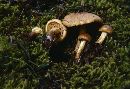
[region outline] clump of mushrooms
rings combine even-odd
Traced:
[[[80,61],[80,57],[83,50],[86,44],[91,41],[91,37],[87,32],[87,28],[86,30],[85,25],[95,22],[97,22],[102,23],[102,19],[98,16],[94,14],[85,12],[81,12],[83,13],[70,13],[69,15],[65,16],[62,22],[65,26],[69,27],[78,26],[80,27],[80,30],[77,43],[75,48],[76,56],[75,54],[75,59],[77,59],[77,61]]]
[[[58,19],[53,19],[48,21],[46,25],[45,29],[47,40],[48,41],[49,41],[51,45],[54,42],[60,42],[64,40],[66,38],[67,34],[67,28],[65,27],[79,27],[79,33],[76,45],[75,46],[75,51],[74,49],[75,54],[75,58],[79,63],[81,55],[84,49],[86,44],[87,44],[91,41],[92,37],[91,36],[87,31],[86,25],[88,25],[92,23],[99,23],[101,24],[100,27],[99,31],[102,32],[100,36],[96,42],[96,43],[101,44],[102,44],[107,35],[107,33],[112,33],[112,27],[108,25],[104,25],[101,23],[103,23],[102,19],[98,16],[94,14],[85,12],[80,12],[82,13],[71,13],[65,16],[63,20],[62,21]],[[40,34],[43,34],[42,29],[38,27],[34,27],[36,28],[33,28],[31,34],[30,32],[30,36],[36,36]]]

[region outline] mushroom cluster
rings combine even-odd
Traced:
[[[108,25],[104,25],[102,19],[98,16],[94,14],[85,12],[82,12],[78,13],[71,13],[65,16],[62,20],[56,19],[49,20],[46,25],[45,32],[46,30],[46,36],[47,42],[48,40],[50,44],[61,42],[64,42],[64,40],[68,35],[69,30],[67,29],[75,27],[80,28],[77,30],[78,34],[77,38],[74,39],[76,39],[76,43],[73,52],[74,50],[75,56],[76,61],[80,61],[80,58],[83,51],[86,45],[94,39],[97,39],[92,37],[94,36],[88,33],[92,31],[90,30],[94,30],[95,29],[90,29],[86,27],[90,25],[90,24],[97,23],[98,26],[95,26],[99,28],[98,31],[102,33],[101,34],[100,36],[95,43],[99,44],[101,45],[106,37],[107,35],[107,33],[112,33],[112,27]],[[32,30],[33,35],[34,33],[37,34],[41,33],[41,29],[39,28],[36,29],[38,30]],[[101,25],[98,25],[99,24]]]

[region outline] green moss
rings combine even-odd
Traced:
[[[49,88],[56,89],[114,89],[118,89],[128,87],[130,84],[130,31],[129,33],[130,25],[130,1],[128,0],[80,0],[64,0],[63,4],[59,4],[59,0],[55,0],[53,4],[46,0],[42,2],[41,0],[36,0],[41,3],[34,5],[27,2],[18,2],[12,4],[2,0],[0,3],[0,62],[0,89],[32,89],[40,87],[47,89]],[[100,55],[97,56],[92,59],[90,64],[76,64],[69,60],[67,63],[62,62],[58,63],[54,63],[50,61],[47,52],[38,41],[29,42],[24,35],[24,33],[30,32],[34,26],[39,26],[44,29],[47,21],[53,18],[57,18],[61,19],[67,14],[71,12],[81,12],[83,11],[90,12],[99,15],[103,20],[105,24],[111,25],[113,29],[113,33],[107,37],[106,41],[105,41],[103,50]],[[32,12],[37,10],[38,14]],[[13,39],[10,41],[10,37]]]

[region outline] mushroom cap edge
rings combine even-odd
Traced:
[[[98,16],[94,14],[86,12],[82,12],[78,13],[71,13],[65,16],[63,20],[62,21],[62,22],[65,26],[70,27],[82,25],[87,24],[94,22],[98,22],[102,23],[103,22],[101,18]]]
[[[67,30],[65,26],[62,24],[61,20],[57,19],[52,19],[48,21],[45,28],[45,30],[46,34],[48,32],[53,28],[62,29],[63,30],[62,35],[60,38],[60,40],[62,40],[66,37],[67,33],[67,31],[65,30]],[[53,25],[58,24],[58,27],[56,27]],[[48,29],[48,26],[51,26],[53,27],[50,27],[50,29]],[[50,24],[53,23],[52,25]]]
[[[106,32],[110,34],[113,32],[111,31],[113,31],[111,26],[107,25],[104,25],[98,30],[102,32]]]

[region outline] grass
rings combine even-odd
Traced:
[[[64,0],[64,2],[60,2],[58,0],[54,0],[52,2],[45,0],[46,1],[36,0],[40,4],[36,4],[29,2],[22,2],[24,1],[14,3],[10,3],[6,1],[2,0],[0,3],[0,62],[0,89],[33,89],[37,88],[50,89],[126,89],[130,84],[130,25],[130,1],[126,0],[80,0]],[[103,49],[101,53],[92,58],[85,57],[92,60],[90,64],[76,64],[71,61],[65,62],[54,63],[49,60],[48,52],[45,49],[40,42],[40,40],[36,39],[33,41],[27,41],[25,33],[29,33],[34,26],[39,26],[44,29],[47,21],[53,18],[57,18],[61,19],[67,14],[71,12],[81,12],[83,11],[90,12],[99,15],[103,20],[105,24],[111,25],[114,31],[111,36],[108,36],[103,45]],[[87,54],[91,56],[91,53]]]

